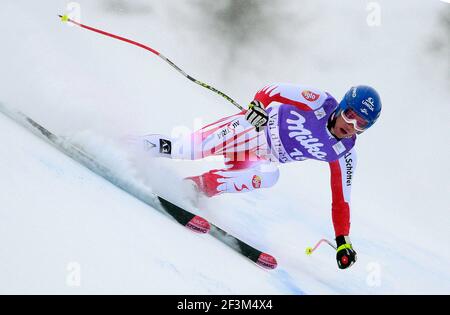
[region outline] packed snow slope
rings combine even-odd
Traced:
[[[323,88],[339,99],[353,84],[370,84],[378,88],[383,100],[383,112],[378,124],[358,138],[358,165],[353,185],[351,238],[358,255],[358,263],[347,271],[337,270],[333,249],[324,247],[308,258],[303,251],[322,237],[333,239],[328,164],[310,161],[281,166],[281,178],[273,189],[200,200],[199,213],[222,228],[277,257],[280,268],[271,272],[263,271],[211,237],[193,234],[74,162],[6,117],[0,116],[0,293],[48,293],[321,294],[450,293],[450,239],[448,119],[450,112],[448,104],[448,23],[449,5],[441,1],[310,1],[237,1],[229,0],[143,1],[78,1],[82,22],[147,44],[162,52],[191,75],[224,91],[245,105],[259,88],[273,82],[303,83]],[[221,160],[194,161],[149,160],[133,157],[116,145],[116,140],[127,134],[163,133],[168,135],[191,130],[237,111],[220,97],[189,82],[160,59],[139,48],[60,23],[57,14],[75,10],[77,4],[54,0],[38,2],[3,0],[0,10],[1,47],[0,52],[0,103],[22,111],[55,132],[71,139],[126,176],[143,182],[154,191],[188,205],[177,188],[181,179],[221,165]],[[368,26],[368,15],[379,8],[381,16],[379,26]]]
[[[225,293],[269,293],[292,292],[279,279],[259,268],[211,237],[190,232],[91,172],[13,122],[1,115],[0,131],[3,145],[1,150],[2,164],[9,166],[2,169],[3,176],[8,179],[9,185],[2,185],[1,238],[1,293],[122,293],[200,294]]]

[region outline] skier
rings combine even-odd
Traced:
[[[209,198],[224,193],[237,193],[272,187],[279,178],[278,164],[312,159],[327,162],[331,171],[332,208],[332,219],[335,232],[337,248],[336,259],[339,268],[344,269],[356,263],[357,255],[349,239],[350,221],[350,191],[356,164],[356,155],[354,147],[357,135],[362,133],[374,124],[380,115],[381,103],[378,93],[371,87],[362,85],[351,88],[339,103],[327,92],[314,88],[301,85],[281,84],[272,84],[259,90],[247,110],[219,120],[188,135],[174,139],[162,135],[154,134],[138,137],[137,144],[148,154],[152,156],[194,160],[213,155],[222,155],[225,159],[225,168],[212,170],[201,175],[186,178],[194,183],[198,190]]]

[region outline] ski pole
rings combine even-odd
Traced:
[[[81,23],[71,19],[66,15],[58,15],[61,19],[62,22],[69,22],[82,28],[116,39],[117,39],[144,49],[156,55],[166,62],[184,76],[193,82],[221,96],[231,103],[235,106],[242,111],[245,109],[230,97],[224,93],[210,85],[209,85],[194,78],[186,73],[180,68],[161,53],[150,47],[124,37],[119,36]]]
[[[334,249],[336,250],[337,249],[335,245],[330,242],[330,241],[326,239],[322,239],[313,247],[307,247],[305,252],[307,256],[308,255],[312,255],[313,252],[319,248],[322,243],[326,243]]]

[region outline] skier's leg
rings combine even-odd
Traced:
[[[279,171],[276,165],[268,161],[259,160],[254,162],[244,161],[237,163],[235,161],[233,166],[227,169],[212,170],[201,175],[187,178],[195,182],[199,190],[209,197],[211,197],[223,193],[232,193],[252,191],[256,189],[273,187],[279,178]],[[247,168],[241,168],[238,166],[250,166]]]
[[[206,126],[197,131],[176,137],[170,137],[154,134],[130,138],[135,146],[148,155],[155,157],[169,157],[174,159],[193,160],[199,159],[213,155],[224,155],[231,153],[235,153],[235,160],[241,159],[241,152],[262,152],[267,149],[267,144],[264,132],[257,132],[251,124],[246,121],[244,113],[239,113],[224,118]]]
[[[181,159],[194,160],[203,158],[214,155],[223,155],[230,153],[245,152],[243,151],[253,152],[267,146],[264,132],[257,133],[252,125],[247,122],[243,113],[240,113],[235,115],[227,117],[206,126],[190,134],[172,140],[172,158]]]

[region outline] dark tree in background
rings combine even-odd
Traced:
[[[191,1],[197,9],[201,17],[199,24],[204,26],[204,30],[210,32],[215,36],[219,38],[234,51],[239,50],[241,46],[246,48],[254,46],[258,48],[266,42],[266,46],[274,46],[286,40],[285,28],[296,29],[298,25],[303,19],[301,14],[288,11],[293,1],[285,0],[280,0],[275,2],[272,0],[223,0],[219,1],[201,0]],[[269,45],[267,43],[273,43]]]
[[[447,80],[450,81],[450,74],[448,70],[450,65],[450,11],[449,6],[443,9],[438,16],[437,21],[436,31],[431,38],[429,42],[429,49],[434,57],[439,58],[444,64],[443,68],[445,72]]]

